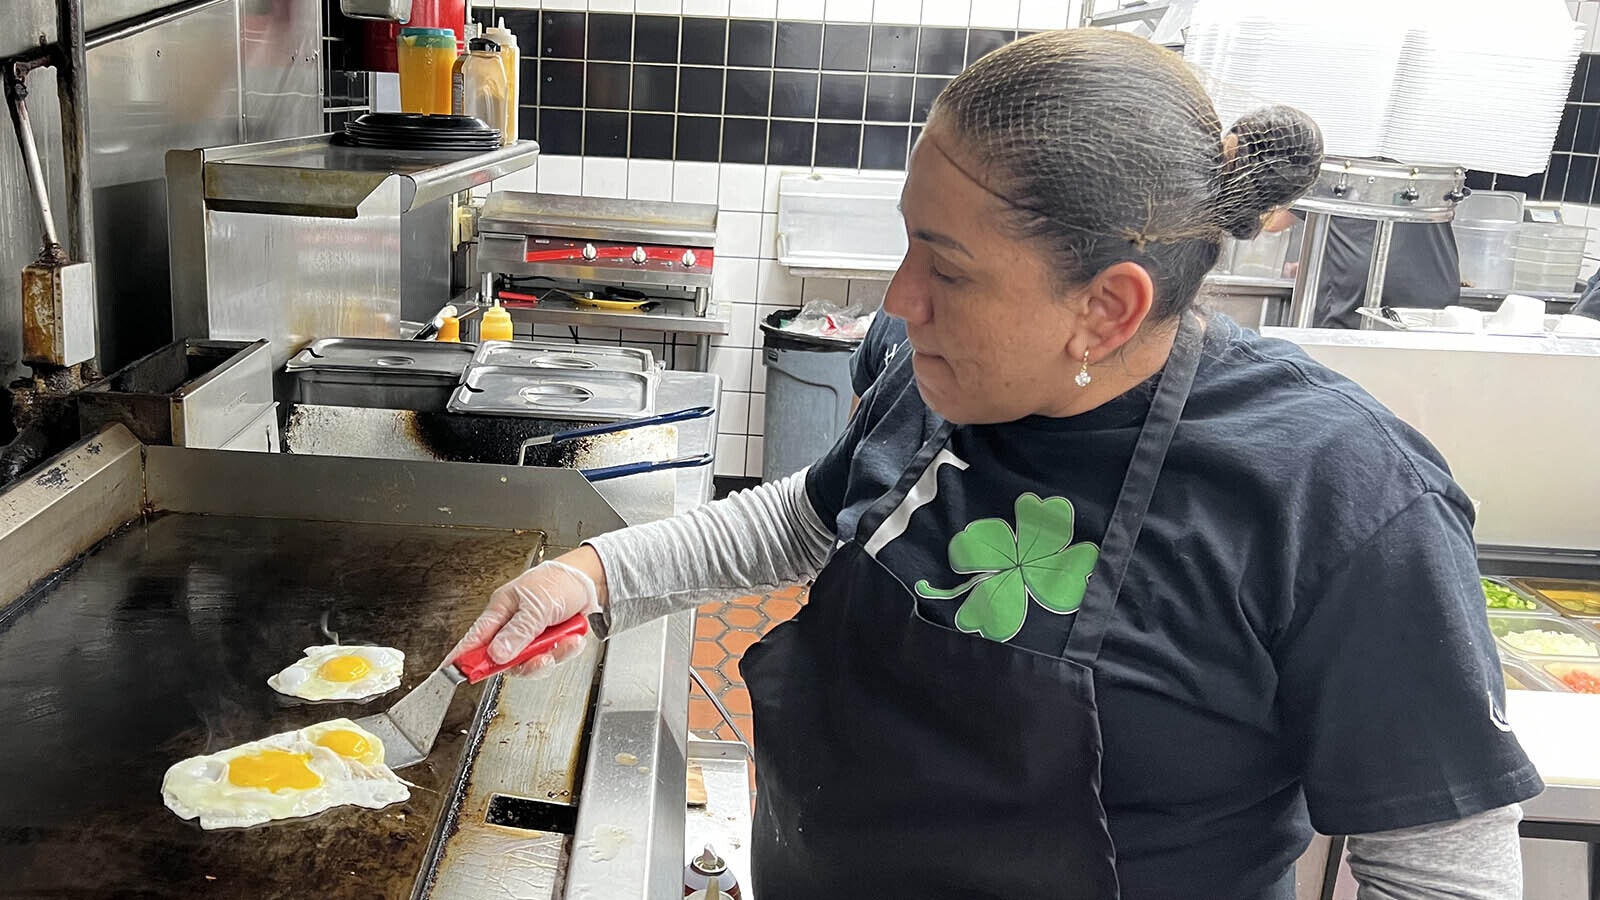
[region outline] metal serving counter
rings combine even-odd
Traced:
[[[1201,301],[1251,328],[1282,326],[1287,323],[1295,283],[1294,279],[1211,274],[1205,279]],[[1544,300],[1551,313],[1565,313],[1579,298],[1578,294],[1535,291],[1492,291],[1474,288],[1461,288],[1459,305],[1492,312],[1509,293],[1531,296]]]

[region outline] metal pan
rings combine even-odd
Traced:
[[[550,369],[609,370],[648,374],[656,372],[654,354],[647,350],[630,348],[533,341],[487,341],[480,344],[472,358],[472,366],[498,366]]]
[[[592,370],[584,371],[497,366],[476,366],[468,369],[462,384],[456,389],[448,404],[449,411],[477,415],[506,415],[577,421],[612,422],[639,418],[653,414],[656,383],[653,376],[645,373]]]

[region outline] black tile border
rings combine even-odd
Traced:
[[[614,13],[502,10],[507,26],[517,33],[524,53],[522,132],[537,135],[546,154],[593,153],[701,161],[758,162],[756,133],[764,128],[766,164],[901,169],[937,94],[959,70],[1008,42],[1033,32],[1002,29]],[[1600,66],[1586,53],[1580,58],[1548,171],[1525,177],[1469,171],[1469,187],[1522,191],[1534,198],[1589,204],[1600,201]],[[359,98],[330,68],[327,106]],[[584,84],[585,64],[602,64],[598,83]],[[676,91],[664,91],[671,69]],[[606,132],[589,136],[588,122]],[[474,9],[474,17],[483,22],[486,10]]]

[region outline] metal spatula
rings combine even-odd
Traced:
[[[580,614],[546,630],[515,658],[503,664],[494,663],[488,656],[486,647],[477,648],[436,670],[387,711],[357,720],[355,724],[378,737],[385,747],[385,763],[392,769],[401,769],[424,761],[432,749],[456,687],[464,681],[475,684],[549,651],[563,638],[582,635],[588,632],[588,617]]]

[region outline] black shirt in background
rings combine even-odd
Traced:
[[[1449,222],[1429,224],[1395,224],[1382,295],[1384,306],[1440,309],[1460,302],[1459,254]],[[1360,318],[1355,311],[1363,305],[1377,222],[1332,216],[1319,289],[1315,327],[1360,328]]]

